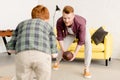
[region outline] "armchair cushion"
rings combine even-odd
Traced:
[[[97,45],[93,43],[92,44],[92,51],[95,52],[101,52],[105,50],[104,44],[102,43],[100,43]],[[74,51],[76,47],[77,43],[72,43],[68,49],[68,51]],[[85,48],[84,45],[82,45],[79,52],[84,52]]]
[[[104,37],[109,33],[107,32],[101,27],[97,29],[96,32],[94,32],[91,38],[95,43],[96,45],[104,41]]]

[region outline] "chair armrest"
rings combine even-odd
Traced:
[[[112,49],[113,45],[113,39],[111,34],[109,33],[105,36],[104,41],[104,45],[105,47],[104,54],[105,52],[104,56],[105,54],[105,59],[109,59],[110,58],[112,54],[112,51],[113,47]]]

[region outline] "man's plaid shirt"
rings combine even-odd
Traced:
[[[30,20],[26,20],[22,22],[19,24],[18,25],[16,29],[16,30],[13,31],[13,35],[10,41],[8,42],[7,47],[8,50],[16,50],[17,53],[21,51],[28,50],[38,50],[49,54],[53,53],[57,53],[57,51],[56,38],[54,34],[53,29],[48,23],[43,21],[44,20],[38,19],[28,19]]]

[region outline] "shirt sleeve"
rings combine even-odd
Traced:
[[[54,33],[53,29],[52,27],[50,34],[50,43],[51,53],[53,54],[54,53],[58,53],[57,47],[55,34]]]
[[[57,28],[57,40],[59,41],[63,40],[63,39],[65,36],[64,32],[65,33],[63,30],[63,23],[62,18],[59,18],[57,21],[56,27],[57,25],[56,30]]]
[[[18,30],[16,29],[17,30],[13,30],[12,36],[10,41],[8,42],[6,46],[7,46],[7,50],[15,50],[16,41],[17,39],[17,34]]]
[[[86,29],[85,24],[82,24],[79,28],[79,33],[78,34],[79,36],[78,41],[78,45],[83,45],[85,42],[85,31],[86,31],[85,27]]]
[[[63,33],[61,28],[62,27],[58,25],[56,29],[57,29],[57,40],[59,41],[63,40]]]

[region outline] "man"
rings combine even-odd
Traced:
[[[36,76],[36,79],[39,80],[50,80],[51,78],[51,52],[53,57],[55,57],[57,56],[56,52],[57,53],[56,43],[56,38],[54,34],[53,29],[49,24],[48,22],[49,18],[49,13],[48,9],[44,6],[42,5],[38,5],[32,9],[31,16],[32,14],[32,19],[27,20],[23,21],[19,24],[18,25],[16,29],[13,33],[12,39],[8,42],[7,46],[8,50],[8,52],[11,52],[15,50],[16,52],[15,61],[16,59],[16,76],[17,80],[33,80],[33,76],[32,72],[34,71]]]
[[[70,45],[75,39],[76,37],[78,40],[78,45],[77,43],[76,48],[74,52],[74,56],[70,61],[74,60],[74,59],[76,56],[82,45],[85,45],[85,62],[84,77],[89,78],[91,77],[91,75],[89,71],[89,68],[91,60],[92,49],[91,44],[91,39],[89,31],[88,31],[86,26],[86,22],[85,18],[82,17],[74,14],[74,9],[70,6],[65,6],[62,13],[62,17],[60,17],[57,21],[57,39],[59,43],[61,49],[59,53],[58,57],[54,65],[53,64],[53,69],[55,69],[55,70],[59,68],[59,64],[62,58],[62,56],[63,52],[67,51],[67,50]]]

